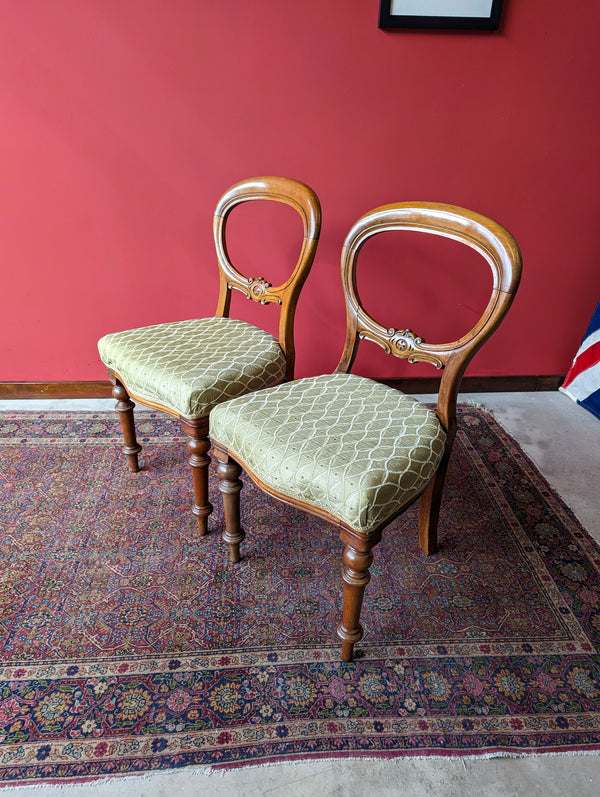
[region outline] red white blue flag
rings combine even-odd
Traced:
[[[592,317],[591,321],[570,369],[565,378],[563,384],[559,389],[575,401],[600,419],[600,302]]]

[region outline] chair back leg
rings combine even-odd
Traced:
[[[137,441],[135,427],[134,410],[135,404],[131,399],[125,387],[118,380],[113,383],[112,394],[116,401],[115,408],[119,415],[125,445],[122,450],[127,455],[127,462],[130,470],[135,473],[140,470],[138,456],[142,449]]]
[[[422,552],[427,555],[431,555],[437,551],[437,534],[439,515],[445,479],[450,455],[449,450],[444,456],[433,479],[419,499],[418,529],[419,545]]]

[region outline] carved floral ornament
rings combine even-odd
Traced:
[[[258,301],[263,301],[272,285],[272,284],[265,280],[265,279],[261,277],[249,281],[249,290],[251,297]]]
[[[275,295],[271,290],[272,284],[263,278],[259,277],[254,279],[246,278],[245,283],[229,283],[227,287],[237,289],[244,293],[248,298],[263,304],[274,301],[281,305],[281,298]]]
[[[406,359],[410,362],[428,362],[439,369],[444,367],[443,360],[435,355],[421,348],[424,340],[409,329],[399,330],[392,328],[382,329],[374,332],[363,328],[359,333],[360,339],[368,339],[380,345],[386,352]]]

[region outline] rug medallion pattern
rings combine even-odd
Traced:
[[[150,411],[137,414],[144,467],[138,475],[126,471],[118,422],[112,413],[3,413],[0,417],[0,562],[0,783],[96,777],[192,765],[237,765],[303,757],[485,754],[600,750],[600,550],[516,445],[488,413],[464,406],[440,520],[440,552],[429,558],[418,552],[415,507],[390,526],[376,550],[363,610],[364,637],[352,664],[342,664],[334,631],[341,609],[340,542],[333,527],[263,496],[247,481],[242,495],[245,538],[242,563],[231,566],[219,533],[223,525],[216,479],[211,482],[211,535],[197,537],[184,441],[176,423]]]

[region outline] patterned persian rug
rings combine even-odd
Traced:
[[[222,523],[218,490],[212,483],[212,535],[197,537],[185,447],[177,423],[152,413],[137,414],[145,468],[137,475],[126,471],[116,413],[1,413],[0,508],[2,515],[0,590],[0,783],[89,778],[186,766],[230,766],[306,757],[509,754],[600,750],[600,550],[505,431],[484,411],[464,406],[440,521],[441,551],[428,559],[419,552],[416,540],[416,507],[390,527],[376,550],[363,610],[364,635],[355,663],[342,664],[334,630],[341,611],[340,543],[334,528],[263,496],[248,482],[242,494],[246,537],[241,564],[232,566],[219,533]]]

